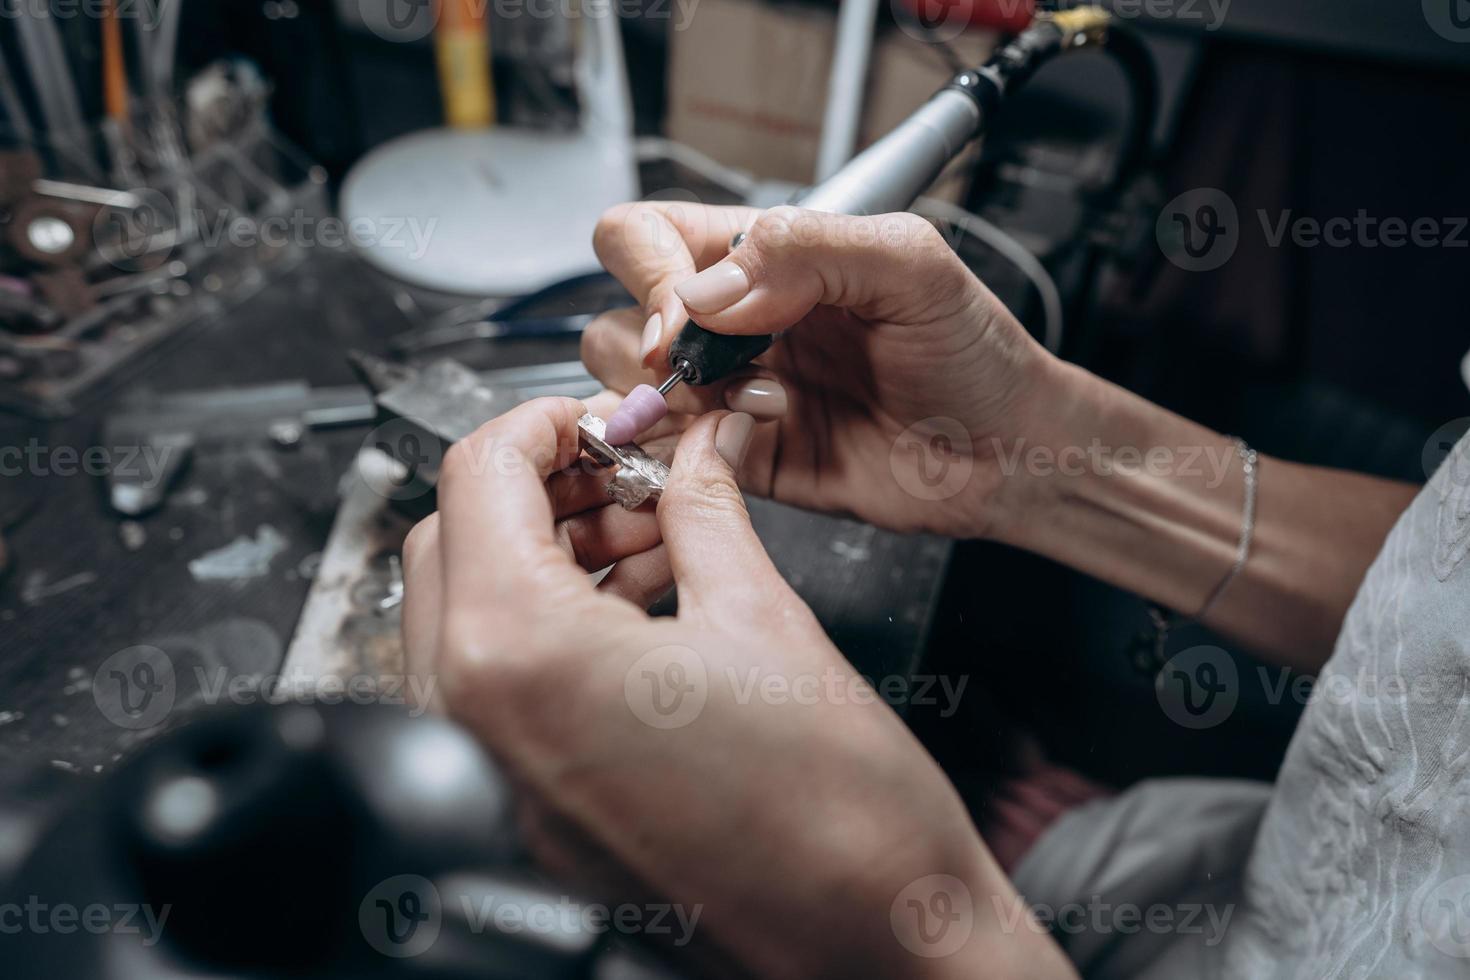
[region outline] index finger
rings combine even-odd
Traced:
[[[681,328],[688,315],[673,287],[724,257],[735,234],[745,231],[761,212],[755,208],[740,206],[710,206],[680,201],[647,201],[617,206],[602,215],[594,235],[594,247],[600,261],[615,276],[643,307],[645,320],[660,316],[659,343],[642,357],[644,364],[661,363],[666,351],[664,341]]]
[[[462,602],[470,609],[492,597],[516,591],[533,574],[565,575],[568,582],[584,577],[555,541],[553,507],[545,484],[549,475],[574,463],[580,453],[577,420],[586,411],[581,402],[570,398],[540,398],[526,403],[489,422],[450,448],[444,457],[438,489],[446,607]]]

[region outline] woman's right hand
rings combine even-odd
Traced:
[[[613,210],[601,221],[596,242],[602,260],[643,307],[601,318],[584,335],[583,355],[591,371],[617,393],[667,375],[667,351],[687,312],[710,330],[738,335],[790,330],[745,373],[718,385],[675,388],[670,407],[681,414],[726,407],[764,417],[739,472],[742,488],[799,506],[848,513],[885,528],[994,539],[1038,554],[1185,614],[1207,613],[1205,624],[1279,662],[1315,673],[1331,650],[1346,611],[1389,530],[1417,491],[1407,484],[1258,457],[1259,507],[1244,524],[1250,482],[1236,442],[1046,353],[968,270],[931,226],[911,214],[856,218],[782,208],[766,211],[647,202]],[[1249,562],[1235,573],[1243,526],[1250,529]],[[695,416],[683,414],[661,424],[665,433],[679,431]],[[640,348],[639,331],[654,316],[657,328]],[[728,252],[730,237],[744,229],[749,238]],[[1219,603],[1210,599],[1230,575]]]
[[[727,407],[763,418],[739,473],[744,489],[806,508],[850,513],[879,526],[967,537],[986,535],[1013,495],[1001,469],[1001,450],[1028,429],[1056,362],[967,268],[930,223],[909,213],[860,218],[781,207],[766,211],[665,202],[624,205],[605,214],[595,237],[599,257],[642,305],[604,315],[587,328],[582,355],[590,371],[617,394],[668,376],[668,349],[687,317],[720,334],[760,334],[789,331],[746,372],[703,389],[679,385],[670,396],[671,416],[640,440],[647,446],[679,432],[702,411]],[[738,249],[727,249],[737,231],[747,234]]]

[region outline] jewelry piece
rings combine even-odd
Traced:
[[[579,440],[582,447],[593,460],[602,465],[618,467],[607,487],[609,496],[627,510],[633,510],[649,499],[658,500],[665,486],[670,472],[666,464],[650,456],[634,442],[615,447],[604,440],[606,421],[587,413],[578,420]]]
[[[1228,587],[1238,576],[1248,560],[1254,531],[1259,465],[1257,452],[1237,436],[1234,440],[1237,455],[1242,462],[1244,478],[1244,496],[1241,525],[1234,562],[1228,571],[1207,596],[1197,613],[1192,617],[1182,617],[1155,603],[1146,606],[1151,628],[1139,634],[1130,648],[1135,665],[1144,675],[1156,675],[1166,661],[1166,646],[1171,631],[1204,619],[1213,608]]]

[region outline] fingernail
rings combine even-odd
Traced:
[[[655,349],[661,336],[662,326],[662,314],[656,311],[647,321],[642,331],[639,354],[640,361],[646,361],[648,357]]]
[[[787,411],[788,401],[786,390],[778,381],[765,378],[755,378],[726,390],[724,398],[727,407],[733,411],[746,413],[765,419],[775,419],[783,417]]]
[[[690,310],[695,313],[712,314],[725,309],[744,297],[750,291],[750,284],[745,272],[739,265],[729,261],[722,261],[687,280],[675,288],[675,292]]]
[[[739,468],[749,447],[755,420],[751,415],[741,412],[735,412],[721,419],[717,426],[715,437],[715,449],[733,470]]]

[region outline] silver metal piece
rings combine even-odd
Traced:
[[[271,440],[282,449],[294,448],[300,444],[305,434],[305,427],[302,422],[297,419],[283,419],[271,423],[268,428],[268,434]]]
[[[577,420],[581,446],[595,462],[605,466],[616,466],[617,470],[607,488],[609,496],[627,510],[635,509],[650,499],[657,500],[666,486],[670,471],[666,464],[648,455],[641,447],[631,443],[620,446],[612,446],[604,440],[606,421],[589,413]]]
[[[14,19],[21,59],[29,73],[50,143],[73,172],[87,176],[101,176],[86,144],[86,122],[73,78],[69,71],[65,45],[49,5],[35,4],[20,7],[18,17],[8,10],[9,19]]]
[[[32,190],[39,195],[84,203],[88,203],[131,211],[143,206],[144,202],[138,195],[130,192],[103,187],[98,187],[70,182],[46,179],[37,179],[32,182]]]
[[[52,215],[40,215],[30,222],[26,229],[26,234],[29,244],[38,251],[50,255],[57,255],[67,252],[75,242],[75,232],[70,224]]]
[[[377,609],[381,612],[388,612],[400,606],[404,600],[405,586],[402,570],[402,563],[399,555],[391,554],[388,559],[389,567],[389,579],[386,592],[377,602]]]

